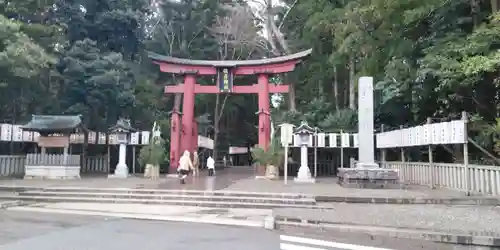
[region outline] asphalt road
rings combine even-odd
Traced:
[[[423,249],[428,250],[437,249],[441,250],[462,249],[432,243],[421,245],[411,241],[387,239],[375,239],[361,235],[345,235],[328,232],[309,231],[296,228],[287,228],[277,231],[270,231],[259,228],[249,228],[157,221],[135,220],[73,215],[19,212],[0,210],[0,250],[24,250],[28,249],[47,250],[158,250],[164,249],[173,250],[227,250],[280,250],[280,243],[288,244],[285,250],[342,249],[363,250],[368,249],[357,246],[343,247],[321,247],[304,243],[284,242],[280,240],[280,235],[286,235],[320,239],[337,242],[405,250]],[[306,246],[310,248],[300,248],[296,246]]]

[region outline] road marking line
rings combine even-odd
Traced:
[[[310,247],[306,246],[302,246],[290,244],[284,243],[280,243],[280,249],[283,250],[328,250],[323,248]]]
[[[290,242],[304,244],[315,245],[325,247],[337,248],[349,250],[393,250],[393,249],[365,246],[349,244],[345,243],[331,242],[322,240],[306,238],[291,236],[284,235],[280,235],[280,240]]]

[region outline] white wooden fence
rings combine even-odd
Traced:
[[[65,156],[61,154],[27,154],[26,157],[25,164],[29,166],[37,165],[52,166],[74,166],[78,167],[80,164],[80,155],[71,155],[69,154]]]
[[[107,155],[103,155],[101,156],[95,156],[87,157],[85,165],[81,167],[81,173],[109,173],[108,159]]]
[[[20,177],[24,176],[25,156],[9,155],[0,155],[0,177]]]
[[[401,182],[411,184],[424,185],[447,188],[466,191],[465,168],[463,164],[445,163],[433,163],[433,164],[421,162],[379,162],[380,166],[383,168],[398,169]],[[469,191],[475,193],[479,193],[493,195],[500,195],[500,166],[469,165],[467,175]]]
[[[4,155],[0,155],[0,177],[23,177],[24,175],[27,156]],[[82,166],[81,173],[108,173],[109,171],[107,155],[102,155],[100,156],[94,156],[88,157],[85,166]],[[28,158],[33,159],[28,156]]]

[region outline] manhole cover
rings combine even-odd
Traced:
[[[228,209],[206,209],[208,210],[203,210],[196,212],[199,214],[224,214],[229,212]]]

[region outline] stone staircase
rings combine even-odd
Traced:
[[[230,192],[216,191],[174,190],[142,189],[100,188],[64,187],[52,187],[40,189],[29,189],[15,193],[5,194],[0,194],[0,199],[7,200],[16,200],[28,202],[42,202],[46,203],[65,202],[111,203],[151,204],[164,205],[188,206],[211,207],[238,208],[270,209],[275,208],[313,208],[317,207],[315,198],[309,195],[297,194],[275,193]]]

